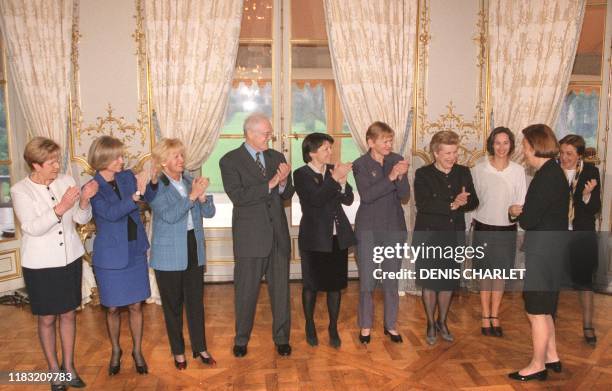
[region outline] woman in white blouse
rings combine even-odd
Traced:
[[[514,267],[516,248],[517,225],[509,220],[508,209],[510,205],[523,204],[526,191],[526,180],[524,168],[510,159],[515,147],[514,134],[506,127],[497,127],[492,131],[487,140],[487,148],[488,156],[471,170],[476,191],[480,204],[473,216],[474,238],[474,246],[483,246],[486,242],[484,259],[474,259],[474,268],[485,271],[506,270]],[[506,282],[502,279],[489,278],[480,280],[480,292],[482,311],[482,319],[481,331],[484,336],[490,335],[501,337],[503,333],[498,316]]]
[[[38,316],[38,333],[50,372],[57,372],[61,370],[71,374],[70,381],[52,383],[52,390],[63,390],[68,386],[80,388],[86,386],[77,374],[73,364],[73,359],[76,327],[75,310],[81,303],[82,256],[84,249],[76,229],[76,223],[85,224],[91,219],[92,213],[90,199],[97,191],[97,183],[91,181],[80,190],[71,176],[60,174],[60,147],[52,140],[41,137],[34,137],[25,147],[24,158],[32,173],[11,187],[11,194],[14,210],[19,220],[22,234],[21,249],[21,259],[23,275],[30,301],[32,313]],[[58,364],[56,345],[56,323],[58,317],[62,352],[62,365]]]

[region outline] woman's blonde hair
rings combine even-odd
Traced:
[[[177,138],[162,138],[154,147],[152,151],[152,157],[153,165],[154,163],[161,172],[162,166],[167,160],[171,152],[177,150],[184,154],[185,150],[184,144]]]
[[[376,141],[380,137],[386,136],[387,137],[393,137],[394,133],[393,129],[387,124],[381,121],[374,121],[368,128],[366,132],[366,141],[369,140]]]
[[[88,163],[94,170],[99,171],[107,168],[111,162],[124,154],[125,150],[124,144],[119,140],[113,137],[105,135],[94,140],[90,147],[88,155]]]
[[[57,153],[59,156],[60,150],[60,146],[54,141],[50,139],[42,137],[35,137],[25,145],[23,157],[29,167],[32,171],[34,168],[33,164],[37,164],[42,165],[45,161],[49,160],[52,155]]]
[[[435,160],[434,152],[438,152],[439,149],[442,144],[447,145],[459,145],[459,138],[458,134],[452,131],[447,130],[437,132],[433,135],[431,140],[429,146],[430,153],[433,159]]]

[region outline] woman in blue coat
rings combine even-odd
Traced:
[[[143,331],[143,319],[141,302],[150,296],[150,290],[146,252],[149,247],[147,236],[140,216],[137,202],[143,198],[148,201],[154,198],[155,193],[151,186],[147,186],[147,175],[143,172],[137,178],[131,170],[123,170],[124,144],[119,140],[109,136],[102,136],[95,140],[90,147],[88,158],[89,164],[97,171],[94,177],[99,186],[99,191],[91,200],[96,227],[96,235],[93,246],[93,267],[96,278],[101,304],[107,307],[107,327],[112,346],[112,354],[109,366],[109,376],[119,373],[122,352],[119,342],[121,319],[119,309],[125,306],[129,308],[129,322],[133,343],[132,355],[138,374],[148,374],[148,368],[141,351],[141,346]]]
[[[150,204],[153,211],[153,230],[151,260],[151,266],[154,270],[160,293],[168,337],[176,368],[180,370],[186,369],[185,346],[182,330],[183,326],[183,304],[186,312],[192,352],[194,358],[200,358],[206,365],[215,365],[215,360],[207,351],[205,336],[203,296],[204,284],[205,247],[202,217],[209,218],[214,217],[215,211],[212,195],[205,195],[209,180],[201,177],[194,179],[184,173],[184,146],[179,139],[163,139],[155,147],[152,153],[154,163],[162,172],[156,197]]]

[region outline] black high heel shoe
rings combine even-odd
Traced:
[[[78,388],[82,388],[86,387],[86,383],[81,379],[79,375],[75,373],[71,373],[71,379],[68,381],[64,381],[64,385],[68,387]],[[60,371],[65,372],[65,368],[63,362],[60,366]]]
[[[309,345],[314,347],[318,345],[318,339],[314,322],[311,322],[307,321],[305,327],[306,340]]]
[[[329,341],[330,346],[331,346],[336,349],[340,348],[341,344],[341,340],[336,327],[328,327]]]
[[[372,337],[369,335],[365,336],[361,334],[361,330],[360,329],[359,336],[359,340],[361,344],[369,344],[371,339],[370,337]]]
[[[175,368],[178,370],[185,370],[187,367],[187,361],[178,361],[176,358],[176,356],[173,356]]]
[[[194,352],[193,354],[193,358],[197,358],[199,357],[203,363],[207,365],[212,366],[216,365],[216,361],[214,359],[206,350],[205,352],[208,356],[208,357],[203,355],[199,352]]]
[[[435,324],[435,328],[442,338],[444,340],[448,342],[453,342],[455,337],[451,334],[446,325],[444,325],[438,321]],[[444,329],[441,327],[444,326]]]
[[[145,360],[144,361],[144,357],[142,357],[142,361],[143,361],[142,365],[139,365],[138,363],[135,355],[133,351],[132,353],[132,359],[133,357],[136,372],[141,375],[148,374],[148,367]]]
[[[489,326],[487,327],[481,327],[481,332],[483,336],[488,336],[492,335],[492,328],[490,320],[490,317],[482,317],[482,319],[488,319],[489,321]]]
[[[503,331],[501,326],[493,326],[492,321],[491,322],[491,333],[496,337],[502,337],[503,335]],[[498,317],[490,317],[491,321],[493,319],[498,319]]]
[[[400,334],[394,334],[390,333],[385,327],[384,332],[384,334],[389,336],[390,340],[395,343],[403,343],[403,340]]]
[[[118,356],[117,363],[117,365],[113,364],[113,355],[111,355],[111,359],[109,365],[108,372],[109,376],[113,376],[118,374],[120,372],[121,362],[122,351],[120,348]]]
[[[544,369],[544,370],[527,375],[521,375],[520,376],[519,371],[515,372],[509,374],[508,377],[515,380],[524,381],[522,382],[538,379],[536,380],[543,381],[547,379],[547,369]]]
[[[427,325],[426,334],[426,341],[428,345],[434,345],[437,341],[437,328],[433,325],[429,324]]]
[[[562,365],[560,359],[559,361],[547,363],[545,363],[545,368],[553,370],[556,373],[561,373],[562,371]]]
[[[585,332],[584,336],[586,343],[592,346],[595,346],[597,341],[597,337],[595,335],[595,329],[592,327],[583,327],[583,332],[590,331],[594,332],[592,336],[587,336]]]

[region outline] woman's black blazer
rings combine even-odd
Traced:
[[[313,171],[310,166],[306,165],[294,171],[293,175],[295,191],[298,195],[302,212],[302,217],[300,222],[298,242],[300,250],[328,252],[332,252],[334,221],[337,221],[337,236],[340,249],[346,249],[356,243],[355,236],[349,221],[341,205],[351,205],[354,199],[352,188],[347,182],[344,193],[341,192],[341,185],[332,178],[331,171],[334,165],[327,165],[325,177]]]

